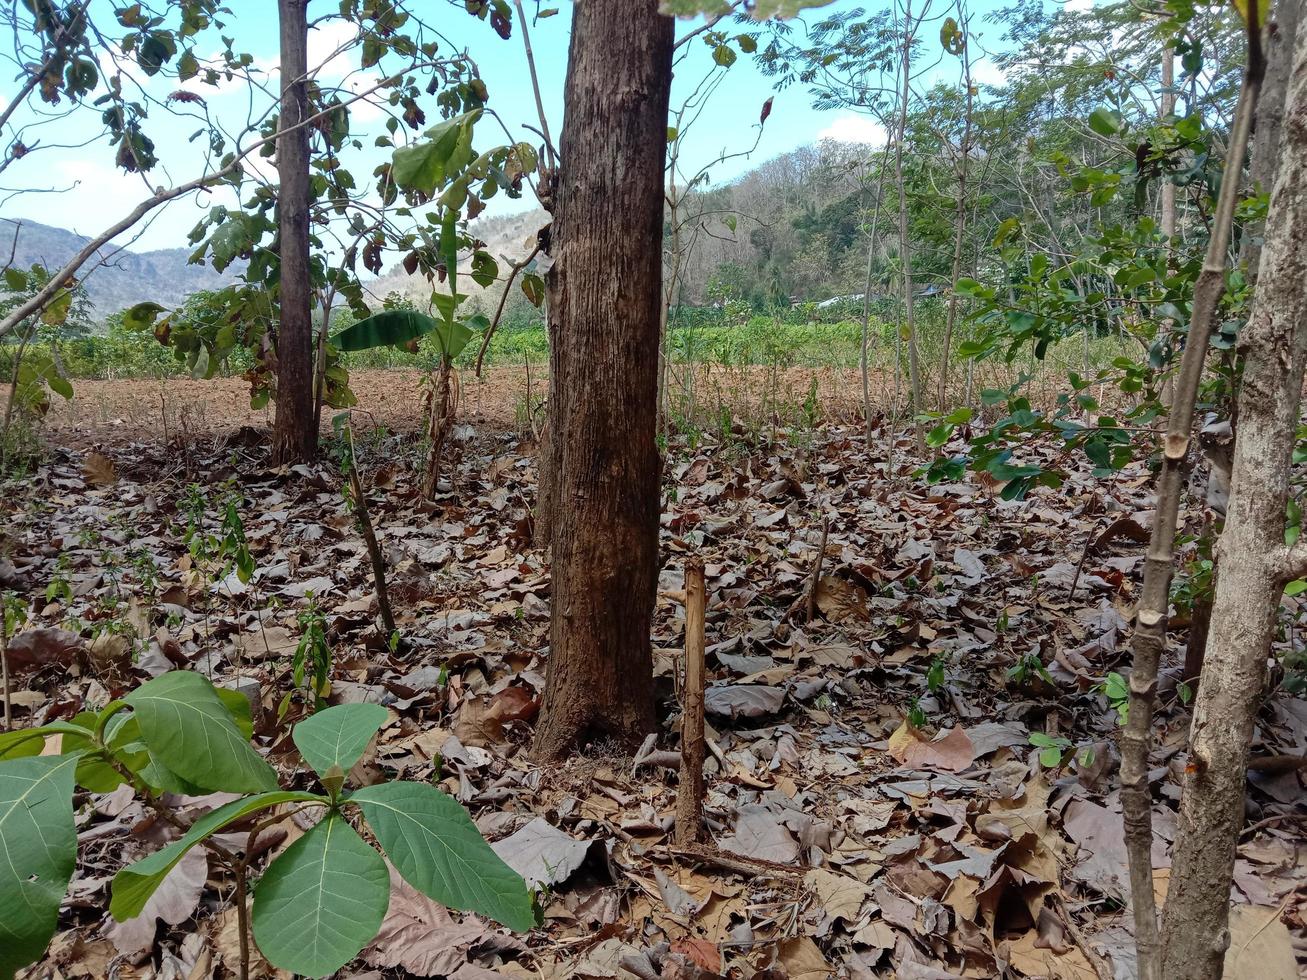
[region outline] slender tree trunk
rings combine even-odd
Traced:
[[[328,287],[323,293],[321,302],[322,312],[322,324],[315,341],[314,396],[313,424],[315,431],[320,429],[322,409],[325,395],[328,339],[330,335],[330,321],[335,292],[334,287]]]
[[[1134,633],[1128,722],[1122,736],[1121,792],[1140,980],[1160,980],[1156,908],[1152,878],[1152,800],[1147,771],[1159,660],[1166,651],[1169,598],[1182,478],[1192,433],[1195,401],[1217,308],[1225,289],[1225,268],[1241,170],[1264,63],[1250,54],[1223,171],[1230,179],[1223,181],[1202,270],[1195,286],[1192,315],[1162,449],[1162,468],[1157,480],[1155,509]]]
[[[1307,355],[1307,31],[1297,40],[1285,111],[1281,162],[1272,196],[1261,260],[1262,270],[1250,320],[1239,341],[1246,357],[1239,398],[1240,430],[1236,441],[1226,525],[1218,545],[1221,573],[1215,598],[1203,682],[1195,702],[1174,859],[1164,920],[1162,976],[1219,979],[1228,942],[1228,897],[1239,832],[1243,825],[1247,755],[1284,583],[1307,570],[1307,548],[1285,549],[1285,515]]]
[[[876,187],[876,196],[867,250],[861,330],[860,363],[866,446],[871,449],[873,438],[873,423],[870,393],[870,367],[869,363],[871,291],[875,256],[878,239],[878,230],[885,174],[885,161],[882,153]]]
[[[566,109],[553,233],[555,262],[550,272],[551,368],[552,593],[551,646],[545,695],[533,750],[539,758],[555,758],[592,739],[605,736],[634,747],[655,726],[650,631],[658,569],[659,459],[656,443],[664,168],[673,43],[673,19],[659,14],[657,0],[578,0],[575,6],[564,102]]]
[[[962,267],[966,225],[966,205],[968,189],[969,154],[973,115],[973,100],[970,53],[968,38],[968,24],[964,9],[960,7],[959,17],[963,40],[963,83],[965,91],[964,125],[957,178],[957,197],[955,219],[955,233],[949,299],[947,308],[938,399],[938,407],[942,412],[948,409],[947,391],[952,342],[959,302],[957,289]]]
[[[273,462],[279,464],[307,461],[315,456],[318,432],[314,424],[314,368],[309,265],[309,128],[303,125],[277,138],[279,245],[279,278],[278,293],[280,313],[277,341],[277,392],[273,439]],[[307,118],[307,0],[279,0],[280,33],[281,111],[279,125],[283,130]]]
[[[896,178],[898,185],[900,256],[902,267],[903,298],[906,323],[912,412],[915,443],[919,453],[925,450],[924,434],[918,417],[922,407],[922,397],[915,323],[914,290],[911,265],[912,253],[909,232],[909,220],[903,170],[903,149],[911,90],[911,46],[915,31],[912,12],[912,0],[906,0],[904,32],[902,50],[902,81],[895,151]]]

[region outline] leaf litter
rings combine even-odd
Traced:
[[[60,449],[27,485],[4,499],[0,570],[40,611],[10,646],[18,723],[48,723],[121,696],[150,674],[196,669],[251,698],[256,743],[296,786],[308,783],[279,716],[309,603],[321,610],[333,659],[329,702],[379,702],[389,719],[350,777],[364,784],[386,777],[436,781],[465,805],[503,858],[541,890],[544,924],[525,936],[436,905],[393,875],[391,908],[376,939],[344,976],[697,977],[1133,977],[1134,968],[1117,777],[1117,716],[1103,690],[1110,672],[1128,672],[1128,634],[1150,501],[1148,473],[1129,469],[1111,485],[1074,471],[1063,488],[1007,503],[980,481],[928,487],[864,449],[856,431],[832,425],[790,442],[671,444],[662,517],[663,564],[653,638],[662,727],[634,759],[598,745],[557,767],[539,768],[527,753],[548,662],[548,559],[530,545],[536,447],[508,432],[463,430],[434,504],[417,494],[403,437],[377,436],[359,450],[403,642],[394,646],[378,627],[367,556],[331,464],[268,470],[247,432],[188,447],[184,469],[175,452],[150,442],[100,446],[90,455]],[[176,868],[140,918],[116,925],[106,914],[108,883],[119,866],[180,834],[121,790],[78,799],[79,865],[48,957],[32,976],[230,976],[239,968],[231,882],[196,849]],[[1254,775],[1236,872],[1227,977],[1291,976],[1307,959],[1307,867],[1295,821],[1303,787],[1299,770]],[[704,558],[708,585],[707,819],[712,841],[690,850],[672,844],[677,760],[675,674],[684,631],[681,568],[691,554]],[[246,583],[231,575],[209,582],[186,549],[188,473],[206,473],[209,531],[234,490],[257,571]],[[1164,896],[1186,722],[1173,671],[1163,677],[1154,825],[1157,890]],[[1300,754],[1307,745],[1304,703],[1278,694],[1263,711],[1257,749]],[[280,852],[307,830],[292,818],[257,838],[255,859]],[[169,797],[182,827],[230,797]],[[240,851],[249,832],[238,824],[221,842]],[[819,579],[808,603],[817,549],[826,540]],[[254,973],[275,975],[254,950]]]

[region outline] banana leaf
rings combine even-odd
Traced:
[[[380,347],[401,345],[427,334],[433,334],[441,350],[451,358],[458,356],[474,336],[474,332],[461,321],[448,322],[411,310],[391,310],[381,312],[356,322],[331,338],[332,343],[339,351],[361,351]]]

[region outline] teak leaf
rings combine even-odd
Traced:
[[[149,898],[171,870],[191,848],[224,827],[254,812],[288,802],[327,802],[322,798],[312,793],[289,791],[276,791],[233,800],[198,819],[184,836],[118,872],[112,881],[110,911],[116,920],[123,921],[139,915]]]
[[[333,706],[321,711],[298,723],[292,733],[294,742],[305,760],[321,776],[325,776],[334,765],[346,772],[357,762],[378,730],[386,721],[388,714],[386,708],[374,703],[359,703]]]
[[[162,764],[189,782],[210,791],[257,792],[276,790],[277,782],[275,772],[242,735],[235,721],[210,682],[200,674],[188,671],[172,671],[149,681],[124,698],[137,717],[144,741]]]
[[[59,907],[74,869],[77,841],[71,805],[78,754],[17,759],[0,764],[0,851],[5,859],[0,861],[0,978],[11,979],[17,970],[40,959],[57,926]]]
[[[528,930],[536,922],[532,902],[524,881],[488,845],[458,802],[428,783],[392,782],[366,787],[353,794],[348,801],[359,804],[372,831],[394,866],[414,888],[449,907],[482,913],[516,930]]]
[[[345,965],[377,934],[389,905],[389,875],[382,857],[362,840],[341,815],[333,812],[287,849],[267,870],[255,889],[252,917],[254,938],[262,954],[276,967],[315,978],[331,974]]]

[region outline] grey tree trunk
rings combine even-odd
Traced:
[[[674,30],[672,18],[658,14],[658,0],[578,0],[574,9],[553,229],[553,266],[549,274],[551,353],[549,492],[552,555],[551,646],[542,711],[533,749],[539,758],[555,758],[588,741],[605,737],[635,747],[655,725],[650,632],[658,570],[659,458],[656,442],[665,155]]]
[[[1287,549],[1284,544],[1285,512],[1307,354],[1307,31],[1296,41],[1284,116],[1280,165],[1271,200],[1259,280],[1251,317],[1239,341],[1246,357],[1238,406],[1241,423],[1236,443],[1226,525],[1217,548],[1221,572],[1214,601],[1203,681],[1195,702],[1177,839],[1163,926],[1162,976],[1218,980],[1228,944],[1228,897],[1239,832],[1243,825],[1247,754],[1283,585],[1307,570],[1307,548]]]
[[[279,464],[312,460],[317,444],[313,390],[314,364],[309,261],[309,206],[310,202],[309,127],[296,125],[308,117],[307,90],[307,0],[279,0],[281,101],[280,106],[280,128],[284,131],[277,141],[279,244],[279,278],[278,293],[280,314],[276,346],[277,364],[277,391],[273,438],[273,462]]]

